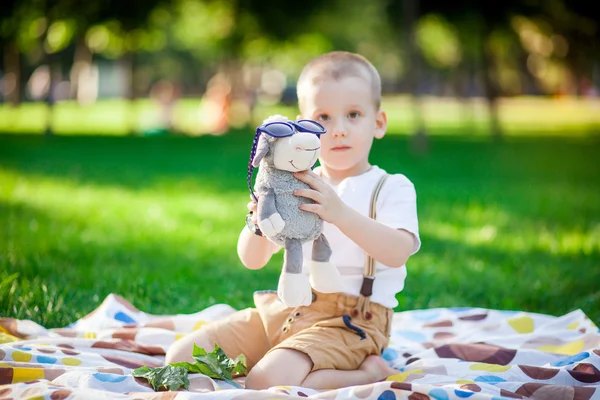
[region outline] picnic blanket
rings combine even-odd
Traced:
[[[214,380],[200,374],[190,375],[191,386],[199,391],[154,392],[145,381],[131,376],[132,369],[145,365],[150,367],[163,365],[165,352],[171,344],[186,333],[237,311],[226,304],[215,305],[195,314],[162,316],[144,313],[118,295],[109,295],[96,310],[66,328],[47,329],[29,320],[0,319],[0,398],[23,399],[137,399],[174,400],[215,398],[220,399],[269,399],[284,398],[410,400],[431,399],[511,399],[518,398],[583,400],[600,398],[600,330],[580,309],[559,317],[525,312],[469,308],[439,308],[395,313],[390,344],[382,356],[398,373],[379,383],[326,391],[320,391],[299,387],[280,386],[261,391],[242,389],[224,381]]]

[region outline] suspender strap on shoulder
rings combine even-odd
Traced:
[[[360,294],[357,306],[352,313],[354,318],[360,315],[369,321],[372,317],[370,311],[370,298],[373,292],[373,285],[375,277],[375,261],[369,254],[365,254],[365,262],[362,285],[360,290]],[[380,191],[388,176],[387,174],[384,174],[377,183],[371,197],[369,212],[369,217],[372,219],[376,219],[376,204]]]

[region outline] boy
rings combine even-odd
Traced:
[[[313,293],[313,304],[292,309],[284,307],[275,293],[255,293],[256,308],[239,311],[231,317],[208,325],[176,342],[167,353],[166,362],[190,361],[193,343],[211,350],[215,341],[231,358],[245,353],[250,371],[246,380],[246,388],[263,389],[278,385],[288,385],[322,389],[329,389],[377,382],[395,373],[379,355],[388,343],[393,309],[398,304],[395,295],[403,289],[406,272],[405,261],[420,248],[416,207],[416,195],[412,183],[402,175],[390,175],[380,191],[376,206],[377,221],[367,217],[373,189],[386,171],[370,164],[368,159],[373,140],[384,136],[387,125],[387,114],[380,109],[381,89],[380,77],[370,62],[355,53],[334,52],[323,55],[310,62],[303,70],[297,84],[298,99],[302,118],[316,120],[328,130],[321,138],[320,168],[295,174],[296,178],[310,185],[311,189],[298,190],[295,194],[314,200],[314,204],[302,204],[300,209],[318,214],[325,222],[324,232],[333,250],[332,261],[340,270],[343,293]],[[238,256],[248,269],[261,269],[280,247],[244,227],[238,241]],[[376,277],[373,283],[369,318],[362,315],[350,315],[357,305],[362,283],[365,252],[376,261]],[[310,262],[311,244],[307,243],[304,248],[305,266]],[[252,202],[247,207],[256,214],[256,204]]]

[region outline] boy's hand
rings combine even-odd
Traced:
[[[316,204],[301,204],[300,209],[318,214],[324,220],[335,225],[344,218],[347,208],[346,204],[342,201],[332,188],[318,175],[313,172],[314,171],[305,171],[294,173],[294,176],[301,181],[309,185],[313,189],[301,189],[295,190],[294,194],[314,200]]]

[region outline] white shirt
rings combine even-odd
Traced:
[[[413,183],[402,174],[391,174],[388,178],[380,191],[376,206],[376,220],[395,229],[403,229],[413,234],[415,239],[412,255],[419,250],[421,244],[418,229],[418,223],[416,203],[416,194]],[[342,275],[343,293],[359,297],[363,277],[365,258],[365,252],[334,225],[324,222],[324,233],[332,249],[331,261],[336,265]],[[331,185],[343,202],[365,216],[369,216],[369,206],[374,188],[385,171],[374,165],[370,170],[360,175],[346,178],[336,186]],[[396,294],[403,290],[406,273],[406,265],[398,268],[390,268],[376,261],[376,270],[371,301],[392,309],[397,306]],[[304,262],[303,273],[308,274],[308,264],[311,260],[312,246],[312,240],[303,245],[303,252]]]

